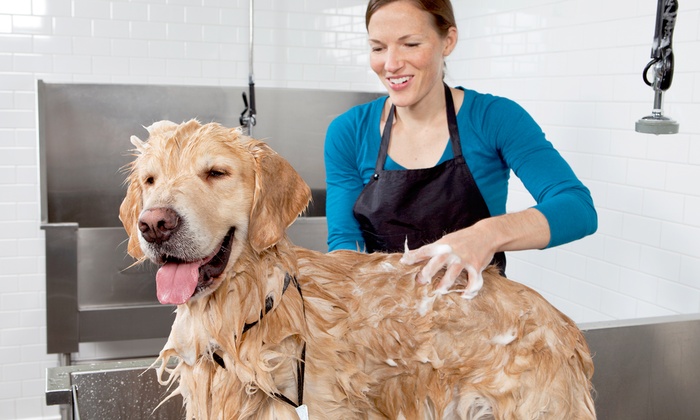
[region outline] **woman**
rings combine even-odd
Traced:
[[[334,120],[327,131],[325,150],[329,250],[344,249],[389,252],[400,252],[407,248],[403,261],[410,264],[429,260],[418,279],[426,283],[443,267],[447,268],[442,285],[448,288],[463,269],[467,271],[470,284],[464,295],[472,298],[480,287],[481,271],[492,262],[505,269],[504,251],[547,248],[572,241],[593,233],[597,228],[597,217],[589,191],[577,178],[567,163],[546,139],[540,128],[523,108],[512,101],[462,88],[451,88],[444,84],[444,60],[456,47],[458,34],[450,1],[398,0],[370,0],[366,14],[371,67],[388,91],[388,96],[353,108]],[[505,212],[509,173],[512,169],[538,203],[532,208],[509,214]]]

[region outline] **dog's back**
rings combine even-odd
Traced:
[[[313,328],[318,323],[322,327],[309,335],[307,368],[311,376],[323,380],[306,382],[309,399],[347,383],[346,398],[357,398],[348,405],[376,409],[378,415],[390,418],[544,418],[561,419],[594,418],[590,379],[593,373],[593,364],[583,335],[571,320],[557,310],[530,288],[501,277],[494,268],[484,273],[484,287],[476,298],[467,301],[457,293],[443,295],[432,293],[432,286],[418,286],[414,279],[419,268],[405,266],[399,263],[399,255],[367,255],[343,251],[325,255],[297,248],[299,259],[299,279],[305,300],[307,321]]]

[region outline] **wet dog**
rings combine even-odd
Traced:
[[[239,130],[193,120],[179,125],[165,121],[151,125],[147,142],[132,136],[136,156],[129,168],[127,195],[120,209],[120,217],[129,236],[128,253],[137,259],[148,259],[161,266],[157,274],[157,292],[160,302],[178,305],[170,336],[158,360],[177,359],[176,368],[159,367],[159,378],[183,396],[189,419],[292,419],[306,410],[313,419],[595,419],[591,381],[593,364],[585,339],[575,324],[532,289],[500,276],[494,268],[483,272],[484,286],[473,300],[449,291],[466,288],[466,276],[460,277],[448,291],[415,282],[421,267],[402,264],[400,255],[338,251],[325,254],[297,247],[288,240],[284,231],[308,205],[311,191],[291,165],[264,143],[241,135]]]

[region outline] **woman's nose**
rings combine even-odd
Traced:
[[[389,72],[395,72],[403,66],[403,60],[399,52],[394,49],[390,48],[387,50],[386,59],[384,65],[385,70]]]

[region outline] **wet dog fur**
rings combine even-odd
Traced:
[[[591,382],[593,363],[584,337],[575,324],[532,289],[501,276],[492,268],[484,272],[484,286],[474,300],[463,299],[459,293],[436,294],[434,284],[420,285],[414,280],[421,267],[400,264],[400,255],[338,251],[325,254],[297,247],[289,241],[284,232],[309,203],[310,190],[291,165],[262,142],[243,136],[239,130],[192,120],[179,125],[165,121],[151,125],[147,142],[132,137],[135,158],[128,168],[128,190],[119,214],[129,237],[128,253],[139,260],[149,259],[158,264],[174,261],[206,261],[207,256],[226,254],[222,274],[212,278],[201,273],[194,295],[178,306],[170,336],[158,359],[163,362],[175,357],[177,364],[171,370],[161,363],[158,378],[183,396],[188,419],[295,419],[300,390],[311,419],[595,419]],[[179,226],[176,232],[161,241],[144,239],[144,214],[153,208],[175,213]],[[466,279],[460,278],[453,289],[464,288]]]

